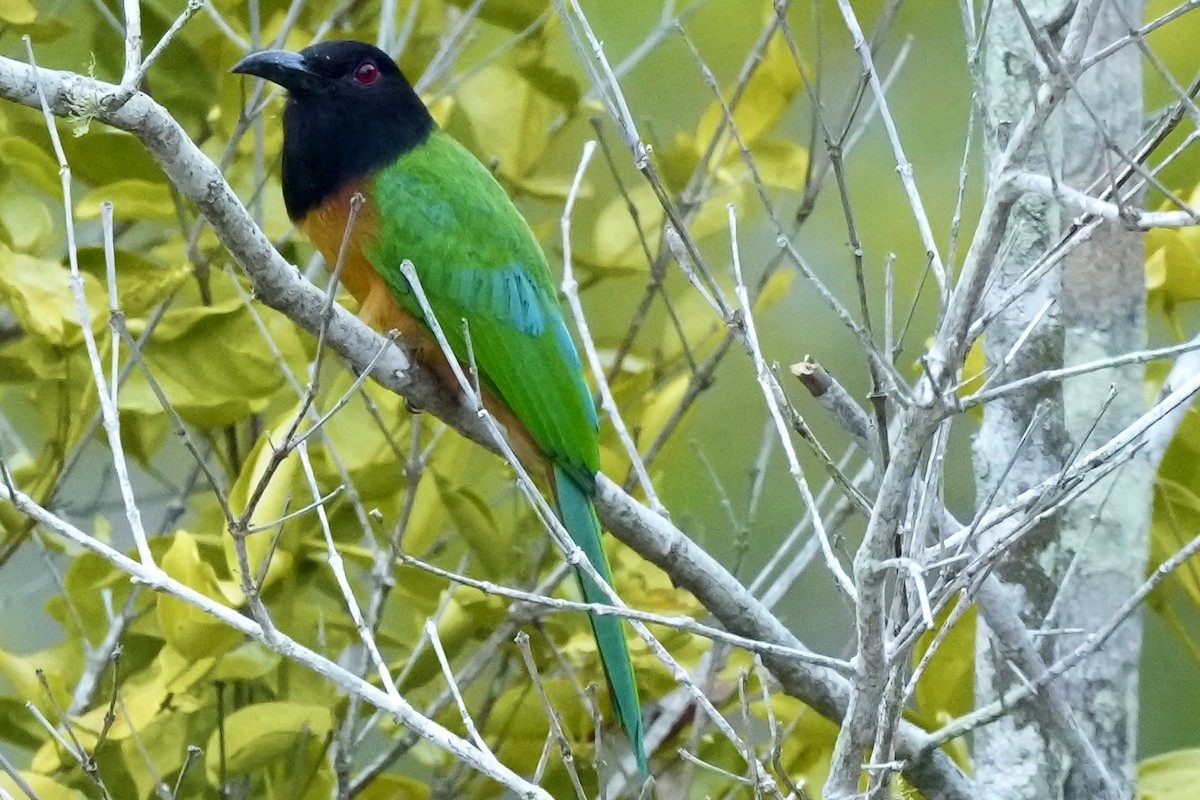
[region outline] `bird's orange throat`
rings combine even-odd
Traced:
[[[366,245],[377,237],[380,227],[378,211],[370,200],[364,180],[356,180],[348,184],[305,216],[298,226],[319,250],[324,258],[328,269],[336,268],[344,240],[346,247],[339,279],[360,305],[360,318],[379,330],[396,330],[415,343],[419,325],[416,320],[397,305],[378,271],[370,263],[364,251]],[[364,200],[347,239],[353,196],[361,194]]]

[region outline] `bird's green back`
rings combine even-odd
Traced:
[[[435,128],[424,144],[406,153],[374,176],[369,185],[370,199],[377,205],[380,231],[366,254],[406,311],[421,319],[420,308],[398,266],[406,258],[414,264],[427,298],[460,362],[468,362],[462,319],[467,320],[473,354],[482,381],[523,421],[540,450],[589,488],[599,467],[596,413],[576,351],[563,320],[545,258],[527,223],[486,168],[449,135]]]

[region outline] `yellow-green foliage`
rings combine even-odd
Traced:
[[[82,108],[78,119],[58,122],[72,175],[72,200],[83,285],[103,364],[130,351],[109,329],[109,288],[99,223],[102,202],[113,204],[116,236],[116,301],[147,370],[132,368],[117,393],[124,449],[137,462],[136,489],[143,495],[157,474],[190,487],[163,528],[146,513],[155,560],[171,577],[219,604],[246,614],[239,556],[220,504],[203,476],[181,477],[192,468],[159,398],[160,391],[210,465],[235,517],[247,514],[246,561],[276,626],[304,645],[353,667],[359,637],[331,571],[324,530],[315,511],[287,517],[314,499],[297,452],[277,462],[273,454],[301,410],[304,387],[319,383],[313,411],[323,415],[351,388],[354,376],[329,354],[312,373],[317,343],[279,314],[249,299],[249,286],[196,211],[176,193],[132,136],[102,127]],[[470,662],[499,627],[512,625],[465,696],[483,735],[511,768],[532,774],[546,741],[548,723],[511,636],[528,631],[535,660],[586,785],[596,787],[594,701],[606,702],[595,643],[581,614],[523,612],[514,624],[510,602],[400,564],[389,569],[388,591],[376,595],[378,560],[403,517],[402,552],[503,585],[534,586],[560,562],[502,462],[368,382],[309,439],[308,452],[334,543],[363,609],[382,600],[375,637],[408,702],[423,709],[443,690],[446,678],[431,648],[421,642],[425,620],[435,616],[439,641],[456,668]],[[63,721],[86,661],[124,608],[129,618],[118,658],[104,669],[91,701],[68,716],[73,738],[96,759],[97,775],[113,798],[150,798],[162,781],[173,789],[195,745],[203,751],[184,773],[178,798],[216,797],[219,786],[243,781],[252,797],[328,797],[335,780],[331,741],[353,710],[362,724],[372,709],[350,703],[336,688],[189,605],[136,586],[103,558],[66,549],[70,562],[45,610],[61,627],[51,648],[22,655],[18,643],[0,639],[0,741],[16,749],[22,778],[44,799],[94,797],[96,784],[23,706],[28,699],[50,720]],[[87,483],[76,458],[107,458],[92,422],[99,411],[69,277],[59,170],[40,113],[6,104],[0,119],[0,305],[10,310],[23,335],[0,345],[0,403],[30,420],[23,449],[1,453],[17,487],[49,504]],[[597,107],[548,2],[484,3],[454,66],[425,92],[436,118],[495,170],[557,260],[557,218]],[[285,255],[303,269],[313,254],[285,217],[278,186],[279,100],[269,100],[260,129],[242,117],[249,83],[226,73],[241,54],[207,12],[199,13],[148,74],[148,88],[225,173]],[[699,306],[677,327],[657,308],[624,348],[624,323],[597,325],[597,340],[625,417],[641,450],[686,436],[688,419],[677,414],[695,362],[711,356],[725,335],[719,321]],[[592,167],[574,221],[579,277],[591,287],[616,279],[627,298],[611,319],[628,319],[662,245],[663,210],[608,131],[628,197],[604,168]],[[750,204],[751,175],[710,93],[657,159],[672,194],[691,186],[696,238],[724,233],[727,203]],[[67,3],[53,15],[20,0],[0,0],[2,52],[19,54],[19,33],[29,33],[41,64],[116,81],[122,68],[122,42],[89,2]],[[802,87],[792,54],[776,36],[742,96],[734,116],[770,191],[802,187],[808,164],[806,147],[777,129]],[[702,618],[703,608],[656,569],[610,541],[618,590],[629,605],[675,616]],[[797,781],[819,776],[835,729],[790,699],[773,708],[786,742],[779,764]],[[423,75],[468,2],[399,3],[398,25],[411,25],[401,63],[410,76]],[[338,6],[336,36],[374,39],[378,3],[305,2],[283,45],[301,48]],[[445,754],[420,744],[364,789],[361,798],[427,798],[429,769],[449,767]],[[0,549],[66,547],[0,506]],[[677,688],[663,664],[631,633],[632,654],[647,699]],[[685,668],[696,668],[710,642],[669,627],[651,628]],[[747,655],[735,651],[714,675],[714,700],[735,708],[737,671],[751,668]],[[143,37],[150,47],[180,11],[179,2],[142,2]],[[116,507],[79,522],[99,537],[126,546],[126,523]],[[260,37],[266,42],[285,26],[290,3],[262,0]],[[237,36],[250,39],[245,3],[219,0],[211,5]],[[736,770],[737,754],[705,729],[698,744],[702,757]],[[787,294],[794,274],[780,270],[757,297],[756,310],[765,312]],[[604,471],[619,479],[630,469],[625,452],[605,425]],[[457,796],[493,797],[498,787],[467,772],[457,774]],[[371,753],[407,735],[384,718],[367,735]],[[561,760],[554,757],[544,784],[556,797],[572,791]],[[685,310],[694,302],[675,274],[665,288]],[[447,705],[436,719],[463,734],[459,713]],[[608,727],[603,757],[611,761],[624,741]],[[662,752],[687,742],[692,727],[686,719]],[[419,474],[406,472],[414,444],[425,457]],[[707,776],[695,790],[721,791],[722,780]],[[650,468],[660,478],[672,463],[664,455]],[[9,777],[0,775],[0,789],[21,795]],[[352,775],[370,760],[352,753]],[[555,594],[575,599],[573,584]]]

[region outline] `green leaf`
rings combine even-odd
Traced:
[[[190,716],[169,707],[159,709],[161,713],[137,729],[137,736],[128,736],[121,740],[121,760],[127,771],[139,798],[149,799],[156,797],[155,790],[162,782],[162,776],[171,776],[181,768],[187,755],[187,747],[191,743]]]
[[[1195,42],[1200,39],[1200,18],[1192,14],[1184,14],[1170,24],[1151,32],[1145,39],[1154,53],[1156,60],[1163,64],[1176,81],[1188,82],[1195,74]],[[1159,70],[1153,70],[1146,76],[1146,107],[1151,108],[1162,106],[1178,100],[1178,94],[1171,84],[1156,74]],[[1176,10],[1178,3],[1174,0],[1150,0],[1146,5],[1144,20],[1152,20]]]
[[[810,787],[821,787],[827,779],[832,759],[832,753],[838,731],[836,723],[831,722],[795,698],[776,692],[771,697],[771,708],[781,729],[789,732],[783,739],[779,761],[784,767],[795,783]],[[765,704],[756,701],[750,705],[757,718],[763,719],[767,717]],[[718,738],[722,746],[726,743]]]
[[[531,771],[535,767],[549,728],[548,713],[533,688],[526,682],[521,682],[506,689],[497,701],[493,713],[492,728],[503,732],[497,754],[503,762],[520,771]],[[571,680],[564,678],[543,678],[543,687],[579,764],[588,763],[594,737],[594,722],[581,700],[579,689]]]
[[[276,465],[269,475],[275,450],[269,438],[272,430],[284,432],[299,406],[297,406],[276,418],[275,425],[262,436],[247,459],[229,495],[229,505],[235,515],[242,516],[258,484],[266,477],[267,483],[250,516],[249,522],[252,527],[268,525],[281,518],[293,502],[293,484],[300,468],[300,458],[294,451]],[[260,587],[266,589],[291,572],[294,562],[290,541],[275,541],[274,528],[249,534],[246,538],[246,553],[251,572],[251,579],[257,581],[262,574],[262,565],[267,557],[271,559]],[[227,524],[222,539],[226,565],[231,575],[238,580],[241,570],[234,539]],[[300,497],[293,504],[297,507],[305,505],[310,500]]]
[[[34,792],[38,800],[87,800],[87,795],[44,776],[31,772],[18,772],[22,779]],[[26,794],[6,772],[0,772],[0,786],[11,798],[25,798]]]
[[[80,220],[99,219],[102,205],[106,201],[112,203],[114,219],[121,221],[135,221],[152,220],[169,222],[177,219],[175,208],[170,192],[165,184],[130,178],[94,188],[75,204],[75,217]]]
[[[685,616],[700,620],[706,613],[703,605],[688,591],[677,587],[669,574],[642,557],[631,548],[613,537],[606,537],[605,550],[614,575],[615,587],[619,595],[632,607],[653,607],[658,613],[670,616]],[[681,636],[693,637],[691,633],[684,633],[672,628],[664,628],[664,637]],[[631,628],[626,635],[632,641],[643,641]],[[704,637],[698,637],[701,641],[708,642]]]
[[[443,533],[447,514],[440,495],[440,489],[435,483],[430,472],[426,471],[417,486],[409,519],[404,534],[404,550],[413,555],[424,556]],[[460,437],[453,437],[450,442],[443,439],[435,452],[444,448],[458,449],[464,440]]]
[[[45,714],[55,714],[54,709],[37,674],[40,670],[50,687],[54,701],[61,707],[69,706],[70,691],[79,670],[79,648],[69,643],[63,643],[22,657],[0,649],[0,675],[12,689],[12,694],[32,702]]]
[[[466,114],[477,145],[476,153],[485,164],[496,162],[498,176],[516,182],[538,164],[550,141],[550,131],[554,118],[559,112],[558,105],[538,91],[513,68],[497,64],[482,70],[464,82],[456,96],[462,111]]]
[[[537,62],[527,61],[519,64],[517,68],[520,75],[524,78],[542,95],[558,103],[561,108],[568,112],[574,111],[582,96],[582,91],[578,82],[573,75],[555,68],[552,64],[539,59]]]
[[[332,760],[328,758],[328,746],[327,737],[316,738],[309,736],[299,742],[286,758],[276,760],[266,775],[265,796],[275,798],[286,798],[298,800],[328,800],[337,795],[335,777]]]
[[[598,213],[593,229],[590,250],[586,257],[589,262],[602,267],[629,270],[643,270],[647,268],[646,249],[653,255],[657,251],[661,236],[661,228],[665,215],[651,186],[647,184],[637,184],[630,189],[628,201],[620,196],[614,198]],[[636,222],[630,210],[630,202],[637,217]]]
[[[38,258],[21,253],[16,253],[0,243],[0,301],[5,301],[24,331],[52,345],[68,345],[80,341],[79,318],[76,301],[69,284],[70,272],[56,261]],[[107,304],[103,288],[89,275],[82,278],[91,316],[88,324],[95,330],[98,315],[103,314]]]
[[[1164,477],[1160,474],[1154,486],[1153,511],[1151,525],[1151,548],[1148,570],[1152,571],[1200,533],[1200,498],[1194,490]],[[1168,576],[1155,593],[1161,596],[1176,588],[1181,589],[1195,608],[1200,608],[1200,558],[1193,557]]]
[[[57,162],[46,150],[21,136],[11,135],[0,139],[0,161],[6,164],[15,172],[21,175],[35,187],[52,197],[62,198],[62,186]]]
[[[0,739],[22,749],[33,750],[41,745],[47,734],[45,730],[27,708],[24,700],[11,697],[0,697]]]
[[[33,23],[36,17],[36,10],[29,0],[0,0],[0,20],[16,25],[25,25]]]
[[[480,19],[513,31],[521,31],[535,21],[548,7],[546,0],[490,0],[482,5],[478,12]],[[449,4],[465,10],[474,4],[469,0],[448,0]]]
[[[404,471],[396,462],[395,443],[410,441],[410,417],[403,409],[403,402],[399,396],[368,382],[362,388],[375,406],[386,430],[381,428],[362,397],[354,397],[325,423],[324,432],[331,440],[342,466],[352,479],[359,498],[366,502],[395,498],[404,492]],[[322,375],[321,384],[330,399],[340,397],[351,387],[354,376],[341,365],[326,360],[327,372]],[[341,483],[343,479],[326,448],[312,446],[313,467],[320,483],[331,487]]]
[[[72,30],[72,25],[62,16],[40,16],[31,23],[14,27],[13,32],[19,32],[23,35],[28,35],[35,44],[45,44],[57,41],[67,34]]]
[[[107,738],[114,741],[145,736],[148,727],[163,714],[165,704],[169,701],[171,694],[164,682],[160,680],[128,682],[121,688],[122,711],[108,729]],[[81,741],[94,743],[105,728],[108,711],[107,703],[98,703],[92,710],[75,719]]]
[[[766,131],[776,124],[802,85],[801,77],[786,41],[781,34],[776,34],[768,43],[761,61],[746,85],[732,115],[742,140],[749,148]],[[696,131],[695,144],[698,152],[702,153],[707,149],[719,126],[726,119],[722,103],[713,101],[703,115]],[[726,148],[726,159],[731,155],[741,159],[727,125],[722,132],[722,146]],[[724,94],[727,103],[733,98],[731,89]]]
[[[441,500],[458,532],[468,544],[489,577],[495,579],[512,576],[516,553],[514,549],[510,531],[501,529],[486,502],[474,491],[466,485],[454,483],[436,472],[433,476]]]
[[[133,458],[140,464],[150,469],[155,455],[166,438],[172,431],[168,420],[165,415],[153,417],[134,414],[127,414],[122,417],[121,432],[121,441],[127,455]]]
[[[516,68],[539,92],[558,103],[562,111],[568,115],[574,114],[582,98],[582,89],[574,74],[568,70],[562,58],[560,45],[564,40],[562,19],[554,14],[545,17],[544,23],[524,37],[514,49]],[[546,4],[538,0],[544,9]]]
[[[74,624],[73,617],[77,616],[83,623],[92,645],[98,646],[109,627],[111,610],[122,606],[131,591],[131,584],[126,575],[104,557],[90,552],[83,552],[73,557],[63,578],[64,593],[70,602],[71,609],[64,608],[61,620],[65,628]]]
[[[637,214],[636,225],[624,197],[619,196],[610,201],[597,216],[588,251],[579,255],[594,267],[619,271],[644,270],[648,267],[644,249],[638,234],[640,229],[650,253],[654,255],[659,249],[665,213],[652,187],[644,182],[630,188],[629,195]],[[726,187],[706,198],[695,215],[689,228],[691,235],[697,240],[720,231],[727,231],[729,202],[739,206],[745,193],[741,184]]]
[[[756,143],[750,148],[758,175],[765,186],[798,192],[804,187],[808,162],[808,149],[794,142],[779,140],[764,140]],[[736,162],[728,163],[727,167],[729,183],[753,179],[745,160],[739,153]]]
[[[771,308],[783,299],[788,293],[797,273],[790,269],[778,269],[771,275],[754,301],[752,309],[753,313],[757,315]]]
[[[972,344],[964,361],[962,372],[962,377],[965,381],[958,391],[959,397],[965,397],[981,389],[986,378],[986,357],[983,346],[984,336],[979,336]],[[968,412],[975,421],[981,423],[983,418],[983,405],[975,405]],[[914,372],[918,372],[921,368],[919,364],[914,364]]]
[[[507,615],[506,604],[502,598],[487,595],[471,587],[459,586],[448,590],[452,595],[437,623],[438,637],[448,655],[458,653],[465,643],[488,636]],[[422,686],[441,672],[440,664],[432,647],[424,647],[410,668],[401,689],[410,689]]]
[[[54,223],[50,212],[45,203],[26,193],[10,188],[0,196],[0,221],[8,242],[14,250],[22,252],[33,252],[45,246],[49,237],[53,233]]]
[[[238,297],[204,306],[168,310],[144,353],[145,361],[178,414],[185,422],[206,428],[222,427],[264,410],[285,379],[249,310]],[[151,415],[161,414],[163,410],[140,370],[134,370],[118,398],[121,411]],[[295,370],[299,368],[305,354],[294,326],[279,314],[264,310],[260,312],[275,344]],[[128,325],[133,336],[139,335],[142,326],[132,319]]]
[[[74,177],[84,180],[94,186],[113,184],[126,179],[137,179],[162,185],[162,171],[134,135],[127,132],[96,126],[85,136],[63,137],[62,143]]]
[[[158,597],[157,618],[165,640],[174,649],[188,658],[197,659],[221,656],[243,640],[242,633],[217,620],[202,610],[168,595]],[[172,544],[160,561],[160,565],[167,574],[192,589],[222,605],[233,606],[232,600],[224,594],[211,565],[201,559],[195,538],[184,530],[171,537]]]
[[[395,570],[396,582],[395,592],[402,598],[401,613],[395,615],[399,620],[399,624],[392,623],[392,617],[386,616],[381,630],[384,634],[396,636],[393,640],[396,647],[411,649],[416,643],[416,636],[406,634],[411,633],[413,620],[416,620],[418,628],[423,625],[426,619],[433,616],[440,606],[442,593],[447,589],[445,579],[413,566],[402,565]]]
[[[514,180],[514,190],[521,195],[543,200],[564,201],[569,194],[573,176],[565,173],[558,174],[528,174]],[[592,193],[591,185],[586,181],[582,181],[577,196],[581,198],[589,197]],[[538,240],[545,240],[544,232],[537,226],[531,226]]]
[[[260,678],[274,671],[280,664],[281,656],[255,641],[248,641],[223,656],[208,677],[212,681],[248,681]]]
[[[687,392],[690,376],[687,372],[679,375],[670,381],[657,387],[646,394],[646,403],[642,412],[638,419],[638,439],[639,449],[643,449],[651,445],[678,411],[683,398]]]
[[[1196,796],[1197,787],[1200,783],[1200,749],[1184,749],[1166,753],[1143,760],[1138,766],[1137,787],[1137,800],[1190,800]]]
[[[153,660],[152,669],[152,680],[161,685],[174,696],[184,695],[199,685],[208,685],[208,679],[218,659],[213,657],[194,659],[169,646],[164,646],[158,652]]]
[[[1154,229],[1148,233],[1146,239],[1146,251],[1151,254],[1146,261],[1147,288],[1153,296],[1167,302],[1180,302],[1200,299],[1200,250],[1194,236],[1179,230]]]
[[[974,705],[975,610],[971,607],[946,635],[922,672],[915,691],[915,721],[927,730],[931,730],[970,711]],[[923,659],[936,635],[936,631],[927,631],[921,635],[912,658],[914,667]],[[951,748],[951,753],[964,765],[970,760],[962,743],[958,743],[958,749]],[[945,624],[950,612],[946,611],[938,620],[938,630]]]
[[[1158,475],[1160,479],[1167,479],[1187,488],[1195,493],[1200,494],[1200,474],[1195,469],[1195,464],[1200,455],[1200,404],[1195,404],[1187,408],[1159,464]]]
[[[267,702],[244,707],[227,716],[224,726],[224,751],[221,746],[220,731],[214,731],[206,749],[206,772],[210,785],[219,786],[223,755],[226,776],[235,777],[250,774],[293,752],[299,741],[310,737],[323,738],[331,732],[334,720],[329,709],[323,706],[283,702]]]
[[[360,800],[426,800],[430,794],[430,788],[426,783],[392,774],[384,773],[372,780],[356,797]]]
[[[0,347],[0,383],[17,384],[39,382],[31,386],[31,392],[45,391],[49,387],[66,380],[67,371],[65,367],[66,358],[61,350],[40,338],[29,336],[24,336]]]

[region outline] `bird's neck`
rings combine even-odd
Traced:
[[[352,115],[335,100],[320,98],[290,98],[284,112],[284,138],[282,172],[283,196],[289,217],[297,223],[349,183],[363,179],[425,142],[436,124],[419,98],[409,89],[410,95],[381,99],[379,106],[365,114],[357,108]]]

